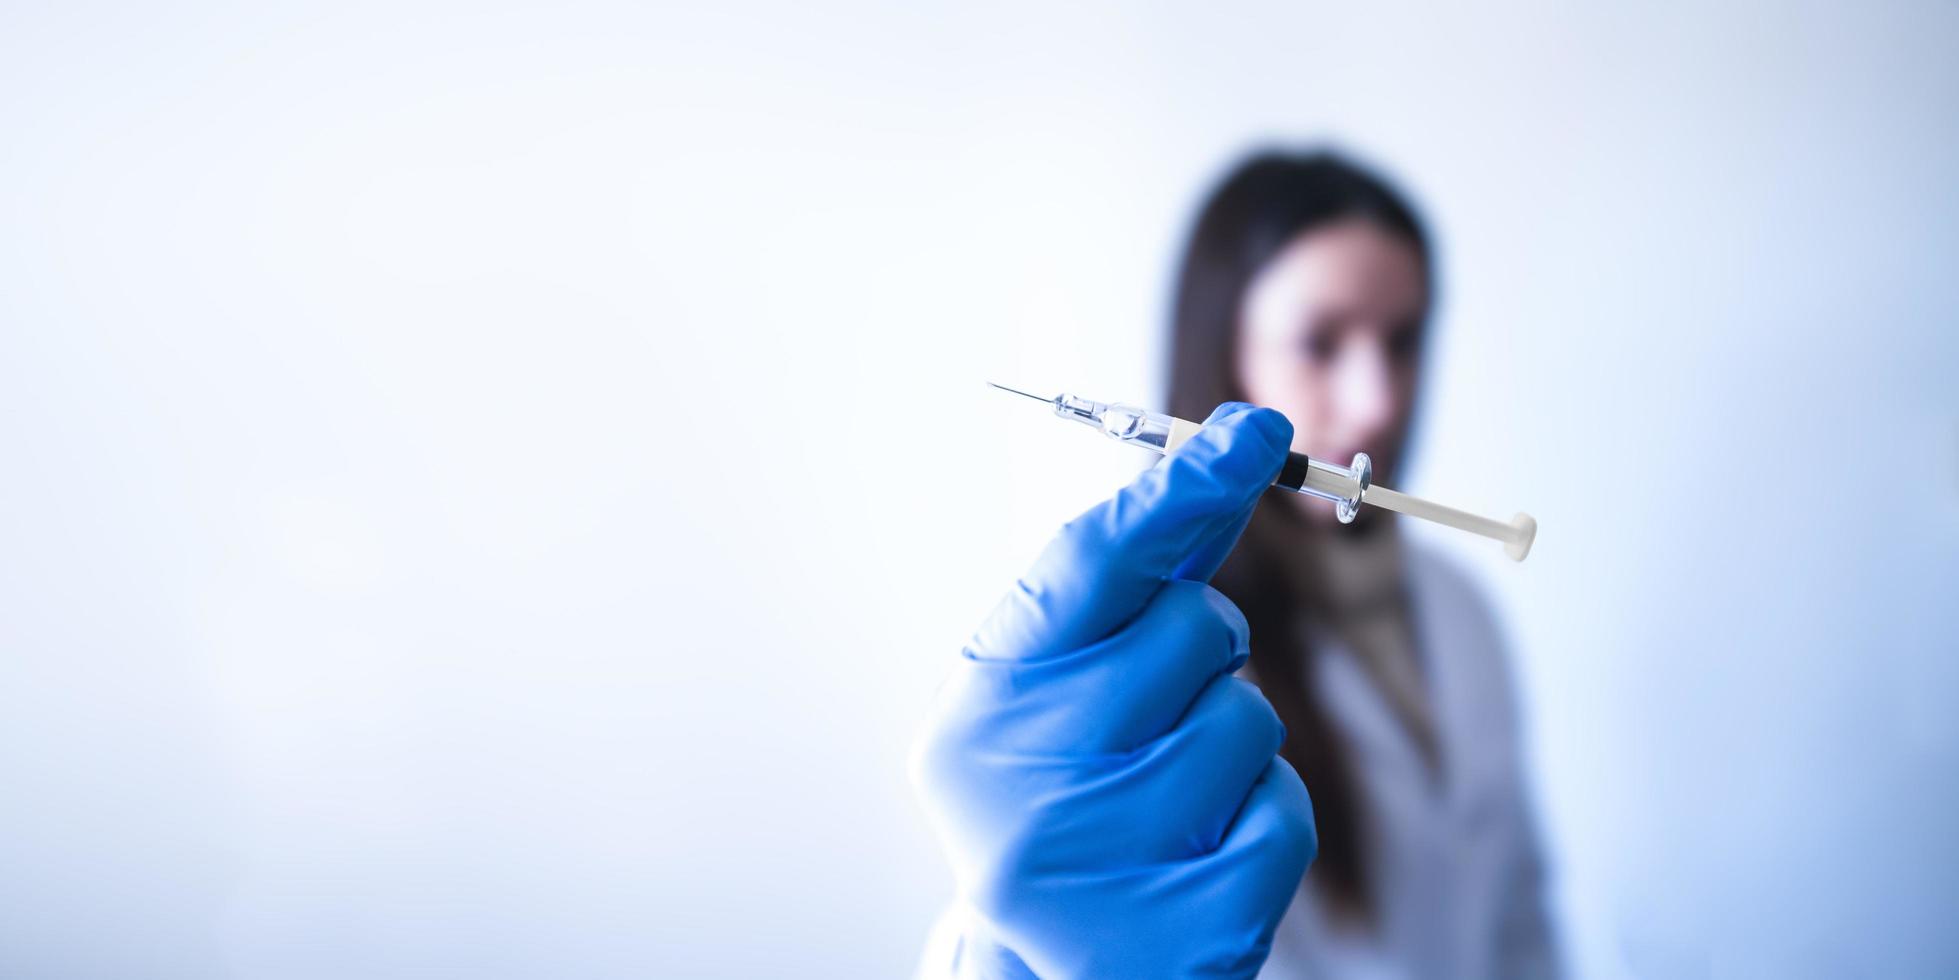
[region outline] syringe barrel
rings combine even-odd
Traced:
[[[1278,487],[1306,495],[1337,502],[1354,498],[1361,490],[1355,474],[1351,469],[1324,462],[1299,453],[1289,453],[1287,461],[1275,483]]]
[[[1336,518],[1345,524],[1354,520],[1363,497],[1372,480],[1372,462],[1365,453],[1356,454],[1350,467],[1343,467],[1296,453],[1290,453],[1274,485],[1283,489],[1335,503]]]
[[[1509,557],[1521,561],[1531,549],[1537,528],[1534,518],[1520,513],[1507,524],[1372,485],[1372,463],[1366,453],[1356,453],[1351,465],[1346,467],[1291,452],[1273,485],[1284,490],[1331,501],[1341,522],[1351,522],[1364,502],[1504,541]],[[1063,393],[1051,400],[1056,414],[1098,428],[1111,438],[1164,454],[1174,451],[1201,428],[1201,424],[1126,405],[1104,403]]]
[[[1057,401],[1057,413],[1083,421],[1093,420],[1108,437],[1165,454],[1173,451],[1202,426],[1195,423],[1128,405],[1095,403],[1065,395]],[[1274,484],[1277,488],[1333,502],[1342,521],[1351,521],[1371,477],[1371,468],[1361,456],[1352,468],[1335,465],[1296,452],[1290,454]]]
[[[1174,435],[1188,435],[1177,432],[1177,418],[1122,404],[1112,404],[1102,410],[1100,424],[1102,431],[1112,438],[1166,454],[1173,450],[1183,439],[1173,439]]]

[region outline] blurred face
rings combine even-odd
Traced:
[[[1256,275],[1241,302],[1236,369],[1240,386],[1250,402],[1279,410],[1295,425],[1294,451],[1345,466],[1357,452],[1366,452],[1375,462],[1377,480],[1389,484],[1385,467],[1397,456],[1405,437],[1416,387],[1421,332],[1428,304],[1427,276],[1418,252],[1408,241],[1361,218],[1316,228],[1296,238]],[[1315,520],[1334,521],[1332,507],[1303,497],[1298,499]]]

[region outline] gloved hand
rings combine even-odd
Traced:
[[[1317,846],[1310,802],[1298,775],[1276,755],[1285,731],[1260,691],[1232,674],[1248,657],[1248,629],[1242,613],[1205,582],[1222,562],[1286,457],[1292,427],[1276,412],[1228,403],[1187,444],[1114,496],[1067,525],[978,631],[944,689],[913,758],[913,777],[953,865],[967,922],[961,941],[961,975],[1061,977],[1254,976],[1267,956],[1274,930]]]

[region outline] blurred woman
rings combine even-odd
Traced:
[[[1525,800],[1511,678],[1502,643],[1485,603],[1461,575],[1403,540],[1390,513],[1367,507],[1352,525],[1340,526],[1325,502],[1272,492],[1213,584],[1245,612],[1253,640],[1251,672],[1289,731],[1281,753],[1305,780],[1318,819],[1321,850],[1275,937],[1264,976],[1538,976],[1556,973],[1555,952],[1540,893],[1541,863]],[[1295,426],[1294,451],[1343,464],[1362,451],[1373,459],[1377,483],[1393,486],[1415,406],[1436,276],[1429,241],[1412,207],[1381,179],[1334,155],[1263,153],[1236,166],[1203,204],[1182,259],[1173,307],[1169,410],[1178,417],[1202,419],[1221,401],[1243,401],[1280,410]]]

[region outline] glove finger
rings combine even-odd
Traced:
[[[1275,713],[1255,686],[1234,676],[1215,677],[1172,730],[1136,752],[1081,759],[1066,791],[1056,793],[1051,813],[1068,815],[1070,819],[1048,821],[1050,852],[1068,854],[1072,863],[1083,868],[1111,868],[1188,860],[1214,852],[1240,811],[1254,783],[1262,777],[1285,735]]]
[[[1174,573],[1174,578],[1207,583],[1222,565],[1243,534],[1257,507],[1262,494],[1245,507],[1237,518],[1196,550],[1186,562]]]
[[[1309,793],[1295,771],[1283,758],[1274,757],[1251,789],[1216,850],[1202,859],[1212,872],[1234,881],[1261,881],[1267,897],[1281,912],[1318,851],[1317,829]],[[1249,868],[1261,868],[1264,874],[1250,875]]]
[[[1169,732],[1188,711],[1206,685],[1242,666],[1249,654],[1249,627],[1242,613],[1221,593],[1199,582],[1173,581],[1166,584],[1138,616],[1111,637],[1065,656],[1032,662],[967,659],[949,690],[953,711],[964,717],[973,736],[996,750],[1030,755],[1077,756],[1130,752]]]
[[[1149,902],[1192,911],[1181,933],[1192,942],[1184,951],[1183,968],[1193,976],[1251,976],[1267,956],[1276,927],[1299,890],[1306,869],[1317,852],[1317,838],[1310,799],[1300,778],[1283,759],[1274,758],[1248,793],[1222,844],[1209,855],[1178,865],[1172,874],[1155,880]]]
[[[1160,836],[1168,851],[1161,856],[1169,861],[1211,852],[1222,840],[1255,783],[1262,777],[1283,743],[1285,731],[1270,703],[1252,682],[1228,675],[1214,679],[1180,722],[1151,748],[1146,765],[1138,772],[1162,798],[1159,805],[1143,812],[1155,812]]]
[[[968,650],[973,657],[1035,661],[1076,650],[1103,639],[1139,613],[1162,584],[1190,565],[1192,557],[1236,525],[1282,467],[1291,439],[1291,425],[1277,412],[1231,403],[1220,407],[1188,442],[1115,495],[1067,524],[979,629]]]

